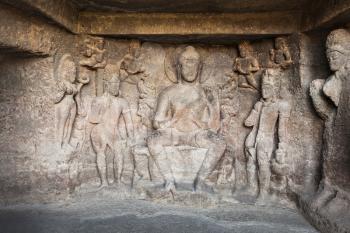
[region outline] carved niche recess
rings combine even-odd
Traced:
[[[225,193],[240,192],[264,201],[270,196],[274,195],[286,198],[292,184],[291,177],[293,171],[289,169],[288,126],[291,104],[285,99],[281,98],[280,91],[283,80],[289,74],[288,68],[293,65],[286,38],[278,38],[274,41],[269,41],[269,47],[255,51],[256,45],[246,41],[238,43],[238,50],[234,47],[228,47],[221,51],[211,51],[204,47],[163,45],[132,40],[124,50],[125,54],[113,55],[114,51],[106,51],[106,43],[103,38],[87,36],[82,39],[81,56],[75,62],[70,54],[61,56],[57,70],[57,96],[55,100],[57,112],[57,140],[60,148],[66,153],[79,154],[78,159],[85,164],[84,157],[95,158],[100,189],[106,186],[123,185],[144,189],[157,190],[175,195],[180,192],[195,192],[221,195]],[[71,142],[72,132],[83,135]],[[109,40],[110,45],[118,42]]]

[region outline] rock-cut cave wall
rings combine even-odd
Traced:
[[[224,44],[202,41],[191,43],[152,42],[140,39],[126,40],[101,36],[75,35],[39,19],[33,21],[35,28],[28,28],[28,35],[42,37],[39,43],[13,49],[0,48],[0,69],[0,199],[3,204],[43,202],[64,199],[72,195],[94,191],[101,192],[112,187],[123,198],[141,198],[151,200],[169,200],[181,203],[204,197],[211,203],[227,200],[253,204],[276,204],[300,209],[311,222],[324,232],[347,232],[350,204],[348,133],[349,102],[348,57],[350,50],[350,32],[345,29],[250,38],[246,40],[235,39]]]

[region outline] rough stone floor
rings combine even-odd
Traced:
[[[239,204],[230,204],[213,208],[188,207],[137,200],[119,200],[108,197],[94,196],[96,197],[73,199],[68,202],[62,202],[54,204],[19,205],[0,208],[0,233],[115,233],[236,233],[314,233],[318,232],[303,219],[300,214],[293,210],[287,209]]]

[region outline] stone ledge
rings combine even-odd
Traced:
[[[288,11],[284,12],[243,13],[204,14],[182,13],[125,13],[85,12],[80,13],[78,33],[115,36],[116,35],[147,35],[151,36],[158,35],[227,35],[261,35],[267,34],[271,35],[278,34],[290,34],[299,31],[299,20],[296,20],[297,13],[293,11]]]

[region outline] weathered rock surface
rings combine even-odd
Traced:
[[[25,203],[29,205],[10,207],[0,210],[0,227],[12,233],[28,229],[33,232],[48,232],[66,220],[73,225],[61,225],[60,231],[92,232],[115,229],[122,232],[314,232],[294,211],[298,209],[321,232],[349,232],[350,195],[349,104],[350,45],[349,18],[350,1],[283,0],[211,1],[201,0],[169,2],[161,0],[143,1],[84,1],[0,0],[0,203],[6,205]],[[13,224],[14,218],[23,223],[23,228]],[[59,216],[54,216],[53,208],[58,208]],[[164,204],[177,203],[182,208]],[[184,205],[198,208],[189,211]],[[27,218],[31,211],[35,212],[33,218]],[[68,206],[65,210],[56,201]],[[73,197],[74,202],[65,201]]]
[[[160,204],[154,204],[140,200],[136,201],[125,200],[123,201],[116,201],[111,195],[103,195],[99,197],[90,196],[57,204],[43,205],[22,205],[0,209],[0,224],[2,232],[13,233],[75,232],[79,233],[104,231],[109,232],[128,233],[132,232],[145,233],[156,233],[167,232],[172,233],[183,232],[200,233],[205,232],[212,233],[227,232],[244,233],[248,232],[267,233],[317,233],[301,216],[293,210],[270,207],[259,207],[236,204],[230,204],[209,209],[204,209],[197,207],[184,207],[172,205]]]

